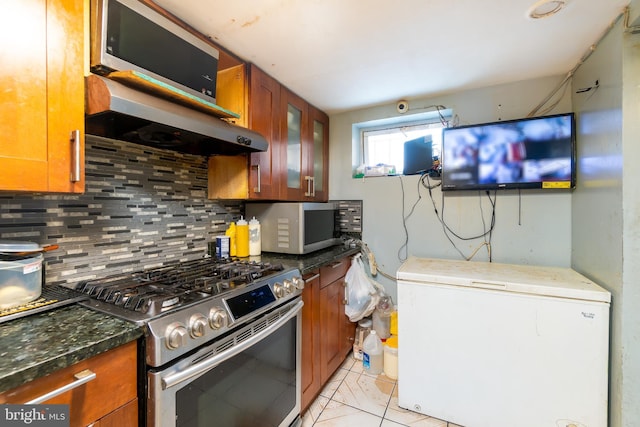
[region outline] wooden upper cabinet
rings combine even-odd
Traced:
[[[277,200],[281,197],[279,183],[282,178],[280,171],[281,165],[279,152],[281,148],[280,141],[281,137],[279,124],[281,96],[281,86],[277,81],[252,64],[250,74],[249,109],[249,127],[265,136],[269,144],[268,151],[250,154],[249,171],[249,199]]]
[[[327,115],[312,106],[251,63],[245,77],[248,83],[245,112],[247,127],[264,135],[269,143],[268,151],[240,156],[212,156],[209,160],[209,198],[290,201],[326,201],[328,197],[328,147],[329,121]],[[233,74],[224,71],[224,77],[219,76],[218,104],[224,108],[242,113],[242,108],[238,100],[243,99],[239,88],[225,85],[223,81]]]
[[[238,122],[262,134],[267,139],[269,146],[267,151],[236,156],[211,156],[208,163],[209,189],[208,194],[210,199],[233,199],[276,200],[280,198],[279,172],[280,158],[279,149],[280,131],[279,122],[280,94],[281,88],[279,83],[254,65],[250,65],[248,72],[244,73],[247,88],[244,106],[238,101],[242,98],[240,88],[236,86],[225,86],[219,75],[218,98],[219,105],[232,111],[238,111],[245,120]],[[228,78],[228,72],[223,71],[224,79]]]
[[[286,178],[281,181],[282,188],[281,192],[286,200],[297,201],[328,201],[328,141],[329,121],[327,115],[287,89],[283,87],[281,99],[281,134],[283,147],[281,164],[286,166],[281,172]]]
[[[85,2],[73,0],[7,0],[0,3],[0,86],[0,128],[2,132],[0,147],[0,190],[50,192],[84,192],[84,186],[84,14]]]
[[[306,163],[303,158],[303,148],[308,143],[309,125],[308,104],[300,97],[283,87],[281,92],[280,123],[282,141],[281,160],[282,168],[280,172],[284,178],[281,182],[281,192],[286,200],[302,200],[307,186]]]
[[[305,191],[305,198],[309,198],[315,201],[328,201],[328,185],[329,167],[328,162],[329,140],[329,118],[325,113],[310,105],[309,108],[309,126],[310,136],[303,152],[303,159],[306,169],[303,176],[312,178],[310,183],[308,178],[304,183],[307,187]]]

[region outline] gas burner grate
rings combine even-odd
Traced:
[[[258,262],[204,258],[165,266],[137,272],[81,282],[75,289],[94,299],[152,316],[200,299],[243,286],[256,280],[283,270],[284,266]]]

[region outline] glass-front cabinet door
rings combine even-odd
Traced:
[[[282,125],[281,132],[283,139],[281,166],[287,169],[280,172],[287,178],[282,180],[281,195],[285,200],[303,200],[302,195],[304,167],[303,158],[303,147],[306,136],[308,133],[308,114],[307,103],[301,98],[283,87],[281,94]]]
[[[328,151],[329,125],[329,120],[327,114],[311,106],[309,108],[309,126],[312,131],[312,136],[307,154],[306,162],[307,166],[307,175],[305,175],[305,196],[314,200],[320,201],[324,201],[328,200]]]
[[[326,201],[328,196],[327,188],[328,184],[328,118],[326,114],[312,106],[302,99],[284,87],[281,94],[282,111],[283,117],[281,133],[283,137],[283,145],[281,163],[287,169],[280,172],[286,177],[286,186],[282,185],[280,193],[283,199],[293,201]]]

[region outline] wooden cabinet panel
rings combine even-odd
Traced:
[[[312,193],[305,197],[310,198],[315,201],[328,201],[328,187],[329,165],[328,161],[329,143],[329,118],[325,113],[310,105],[309,108],[309,126],[310,136],[303,154],[303,162],[305,162],[305,177],[311,178],[311,182],[307,181],[302,184]]]
[[[137,342],[134,341],[114,349],[78,363],[0,394],[0,403],[24,403],[57,389],[76,380],[75,375],[85,370],[95,373],[96,377],[92,380],[46,401],[51,404],[70,404],[70,426],[85,426],[100,419],[137,398]]]
[[[320,286],[322,287],[326,286],[339,279],[345,276],[350,266],[350,261],[349,257],[348,257],[335,261],[320,268]]]
[[[93,427],[133,427],[138,425],[139,416],[138,411],[138,400],[134,399],[125,405],[108,414],[93,424]]]
[[[344,297],[345,287],[344,278],[350,264],[348,256],[338,261],[312,272],[305,276],[305,286],[302,296],[304,303],[302,318],[302,370],[301,374],[302,388],[302,412],[304,413],[326,383],[343,362],[352,349],[353,339],[355,331],[355,324],[351,323],[345,313]]]
[[[345,356],[343,352],[343,339],[342,335],[344,328],[344,307],[343,303],[344,295],[344,279],[342,278],[320,289],[320,304],[321,334],[320,338],[321,344],[321,378],[323,385],[327,381],[344,360]]]
[[[281,143],[280,160],[282,167],[279,171],[282,177],[280,182],[281,188],[280,192],[285,200],[304,200],[304,191],[307,187],[305,178],[306,172],[306,164],[303,160],[303,152],[308,142],[309,129],[308,104],[300,97],[283,87],[281,91],[281,98],[280,113]]]
[[[269,144],[268,151],[250,154],[249,171],[249,199],[255,199],[276,200],[280,198],[280,148],[279,110],[280,106],[280,84],[261,70],[252,64],[250,74],[249,119],[249,127],[265,136]]]
[[[0,190],[59,192],[84,192],[84,178],[81,173],[76,183],[71,181],[71,173],[77,163],[82,171],[84,163],[84,82],[83,78],[84,32],[84,2],[69,0],[10,0],[0,4],[0,36],[4,41],[0,46],[0,83],[4,89],[0,92],[0,126],[3,130],[3,142],[0,146]],[[77,157],[72,142],[72,136],[77,138]]]
[[[320,315],[320,291],[319,272],[317,270],[304,277],[305,283],[305,287],[302,294],[302,299],[304,303],[302,311],[302,347],[301,351],[302,363],[301,381],[302,397],[301,402],[302,412],[304,412],[312,402],[320,391],[322,386],[321,373],[321,361],[320,354],[321,350],[320,339],[320,326],[321,322]]]

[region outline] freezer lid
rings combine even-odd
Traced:
[[[570,268],[495,263],[410,257],[399,268],[396,276],[399,281],[423,283],[432,283],[538,295],[577,299],[598,302],[610,303],[611,299],[610,293],[589,279]]]

